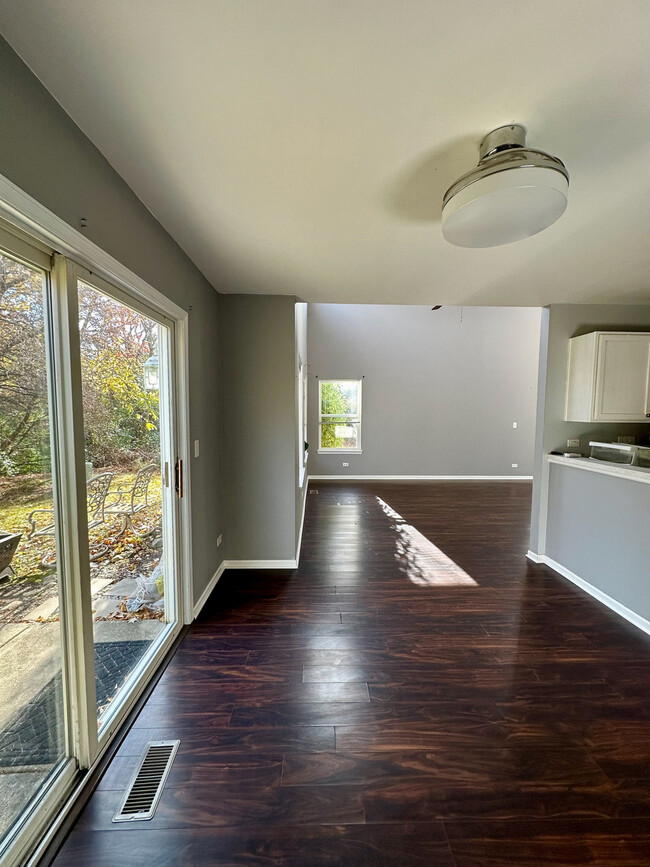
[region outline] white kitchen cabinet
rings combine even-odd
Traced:
[[[569,360],[565,420],[583,422],[650,422],[650,333],[596,331],[569,340]]]

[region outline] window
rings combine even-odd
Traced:
[[[361,452],[361,380],[319,380],[319,452],[341,451],[354,452]]]

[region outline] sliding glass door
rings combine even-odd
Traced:
[[[183,495],[182,463],[177,450],[175,322],[133,294],[111,283],[0,223],[0,863],[19,864],[71,789],[78,771],[93,766],[180,629],[180,499]]]
[[[91,601],[93,620],[95,683],[98,726],[101,731],[114,708],[128,692],[132,677],[170,624],[176,622],[175,503],[172,482],[174,459],[173,391],[170,367],[172,325],[151,311],[145,312],[115,297],[115,289],[89,274],[78,282],[78,300]]]
[[[49,356],[48,314],[50,305],[49,273],[27,265],[3,252],[0,256],[0,842],[41,790],[55,768],[67,757],[60,606],[62,576],[57,566],[58,530],[59,522],[55,502],[57,479],[53,471],[56,442]]]

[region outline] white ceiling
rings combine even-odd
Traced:
[[[634,303],[650,301],[650,4],[642,0],[283,0],[0,0],[0,29],[19,54],[220,292],[295,294],[308,301],[372,303],[535,305],[553,302]],[[490,128],[516,121],[528,126],[528,143],[563,158],[571,174],[570,205],[561,220],[540,235],[504,247],[480,250],[454,248],[441,239],[440,200],[447,186],[476,163],[478,142]]]

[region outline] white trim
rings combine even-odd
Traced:
[[[547,455],[547,462],[571,467],[585,471],[598,473],[615,477],[629,479],[638,482],[650,484],[650,468],[612,463],[589,458],[568,458],[558,455]]]
[[[362,454],[364,450],[360,449],[331,448],[319,448],[317,451],[318,454],[327,454],[331,455],[344,454]]]
[[[303,500],[301,521],[299,531],[297,542],[295,563],[296,561],[296,569],[299,564],[302,540],[303,531],[306,509],[306,505],[308,493],[308,488],[306,487],[302,489],[302,500]]]
[[[175,321],[177,326],[174,330],[175,406],[177,429],[177,455],[183,459],[183,498],[178,501],[178,521],[180,550],[177,563],[180,571],[180,580],[177,585],[180,595],[177,618],[187,624],[191,623],[193,618],[193,560],[191,506],[191,442],[189,400],[190,391],[189,370],[189,319],[187,313]]]
[[[529,559],[534,563],[539,564],[544,562],[543,555],[536,554],[536,553],[528,549],[526,556]]]
[[[506,476],[486,475],[351,475],[331,475],[310,475],[308,480],[313,481],[341,480],[350,481],[429,481],[427,480],[435,481],[448,480],[452,481],[467,480],[490,481],[513,481],[532,480],[533,477],[528,475],[517,476],[511,475]]]
[[[222,562],[210,580],[199,598],[193,607],[193,619],[197,618],[208,599],[226,568],[226,561],[222,561]]]
[[[286,559],[278,559],[276,560],[228,560],[224,561],[225,569],[249,570],[262,569],[293,569],[297,568],[297,564],[296,560]]]
[[[61,625],[66,659],[65,674],[70,703],[65,702],[70,714],[71,751],[82,769],[91,767],[98,751],[96,687],[94,664],[94,637],[90,580],[90,561],[84,460],[85,456],[77,290],[73,261],[56,254],[51,273],[55,379],[53,393],[55,404],[57,442],[55,448],[58,464],[56,470],[60,499],[57,518],[62,523],[59,529],[61,548],[57,540],[57,558],[61,565]]]
[[[126,289],[176,319],[186,315],[185,311],[81,233],[52,212],[0,173],[0,214],[10,223],[29,235],[53,247],[55,251],[72,258],[90,270]]]
[[[58,768],[45,778],[39,792],[13,826],[9,828],[7,836],[0,847],[0,859],[3,867],[20,867],[29,859],[27,863],[36,867],[38,860],[33,854],[34,841],[39,840],[38,851],[42,854],[40,842],[44,837],[49,837],[51,833],[50,823],[52,819],[52,811],[56,809],[57,803],[67,799],[72,788],[77,774],[77,766],[73,758],[63,759]]]
[[[650,635],[650,621],[638,614],[574,573],[564,566],[545,555],[537,555],[530,551],[527,556],[533,561],[546,565],[617,614],[644,632]]]

